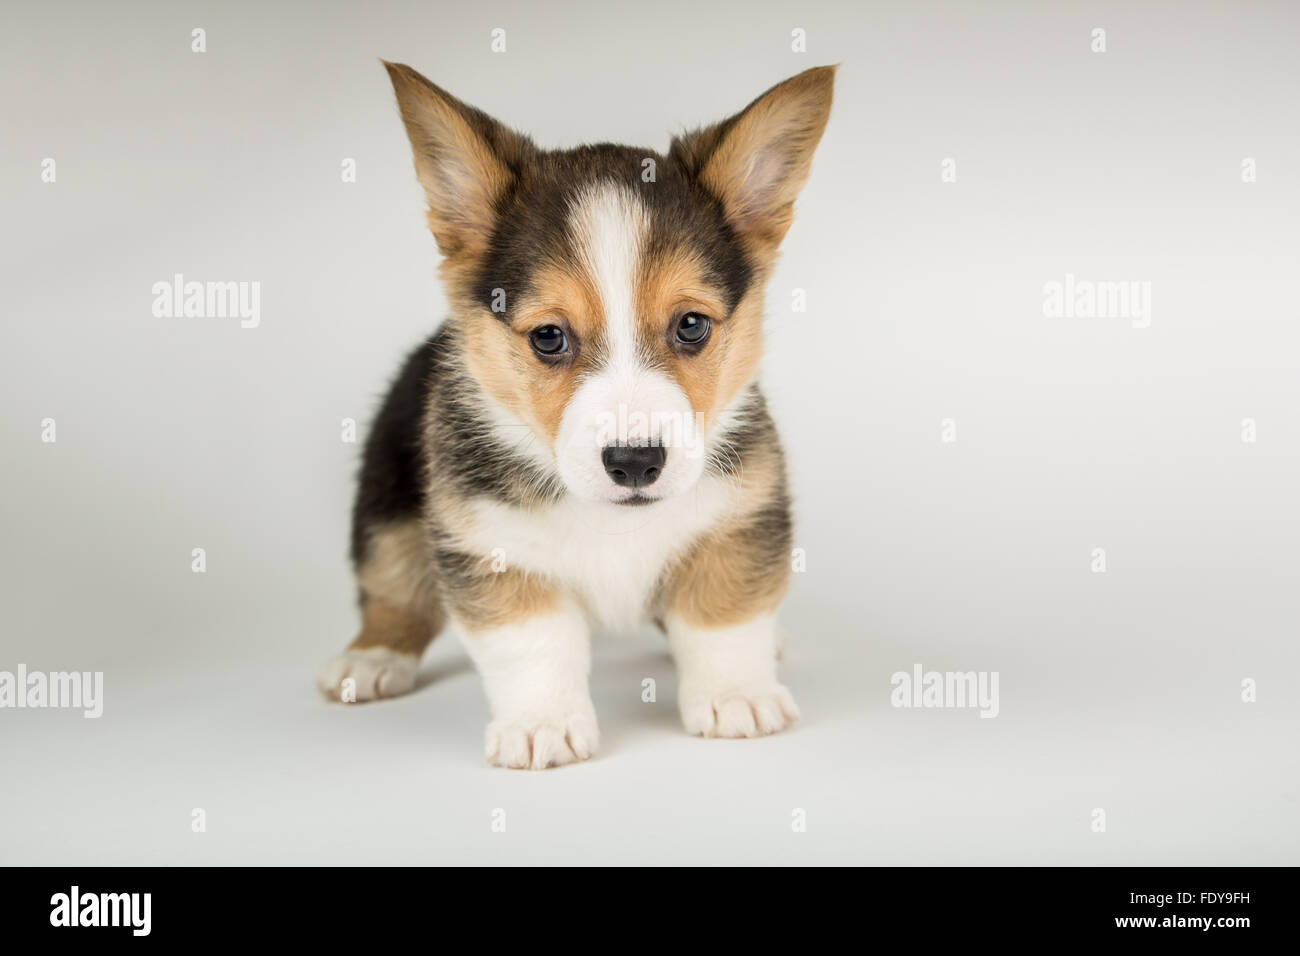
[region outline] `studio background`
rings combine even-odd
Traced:
[[[3,347],[0,669],[103,671],[103,717],[67,710],[0,710],[0,863],[964,863],[1297,864],[1300,329],[1295,283],[1300,242],[1300,13],[1282,3],[565,3],[4,3],[0,33]],[[770,290],[765,387],[787,447],[805,561],[782,615],[792,639],[782,671],[805,715],[792,732],[758,741],[697,741],[680,729],[672,666],[656,633],[598,641],[592,687],[604,741],[594,762],[535,775],[487,768],[481,756],[485,698],[453,634],[435,641],[417,694],[355,709],[324,702],[313,678],[358,625],[345,545],[359,445],[340,440],[343,418],[366,424],[398,360],[446,314],[409,149],[379,57],[408,63],[451,92],[551,147],[606,140],[666,149],[671,133],[729,116],[773,83],[813,65],[840,63],[834,111]],[[1000,714],[892,708],[890,675],[924,669],[1000,673]],[[179,273],[188,280],[260,282],[261,320],[155,318],[152,286]],[[1151,320],[1046,317],[1044,285],[1066,279],[1150,282]],[[192,548],[205,549],[207,572],[191,572]],[[192,29],[206,30],[206,53],[191,52]],[[491,52],[492,29],[506,30],[506,53]],[[643,679],[657,680],[657,702],[641,701]]]

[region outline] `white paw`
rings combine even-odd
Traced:
[[[318,677],[318,686],[329,698],[350,703],[402,695],[414,689],[418,667],[418,658],[413,655],[401,654],[382,647],[349,649],[328,663]]]
[[[698,736],[740,738],[773,734],[786,728],[799,718],[799,711],[788,689],[784,685],[774,683],[754,685],[710,693],[684,686],[679,696],[679,708],[687,731]]]
[[[487,726],[485,737],[486,760],[491,764],[502,767],[539,770],[563,765],[587,759],[597,750],[599,735],[594,713],[572,713],[535,717],[523,717],[495,720]]]

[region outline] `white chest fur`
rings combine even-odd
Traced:
[[[474,505],[474,527],[468,537],[470,546],[484,555],[502,548],[505,568],[525,571],[553,581],[577,594],[598,624],[613,630],[631,629],[645,622],[648,600],[666,564],[702,534],[719,523],[734,506],[735,490],[726,483],[707,474],[689,491],[668,500],[641,507],[582,502],[569,498],[545,511],[529,512],[482,499]]]

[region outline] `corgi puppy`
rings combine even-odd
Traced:
[[[360,702],[412,691],[421,653],[451,620],[483,680],[492,718],[486,729],[486,759],[497,766],[539,769],[585,760],[598,750],[597,720],[588,688],[591,629],[631,629],[653,620],[664,631],[679,674],[679,710],[687,732],[708,737],[749,737],[782,731],[799,716],[790,691],[777,680],[778,611],[791,571],[792,530],[782,449],[758,385],[765,287],[830,112],[834,67],[813,68],[775,86],[730,119],[674,139],[667,153],[607,144],[549,151],[457,99],[405,65],[386,63],[413,152],[450,306],[450,319],[405,361],[368,435],[353,514],[351,545],[363,621],[359,637],[320,674],[319,685],[332,698]]]

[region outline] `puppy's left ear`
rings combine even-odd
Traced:
[[[764,257],[773,254],[793,220],[793,202],[809,176],[812,158],[828,119],[832,100],[835,66],[811,68],[771,88],[738,114],[718,124],[673,140],[670,151],[722,204],[730,224],[754,253]]]
[[[451,260],[466,260],[480,255],[490,239],[496,213],[496,202],[507,192],[534,147],[526,137],[512,131],[479,110],[461,102],[406,65],[383,61],[392,81],[399,107],[413,150],[417,175],[428,200],[428,221],[441,252]]]

